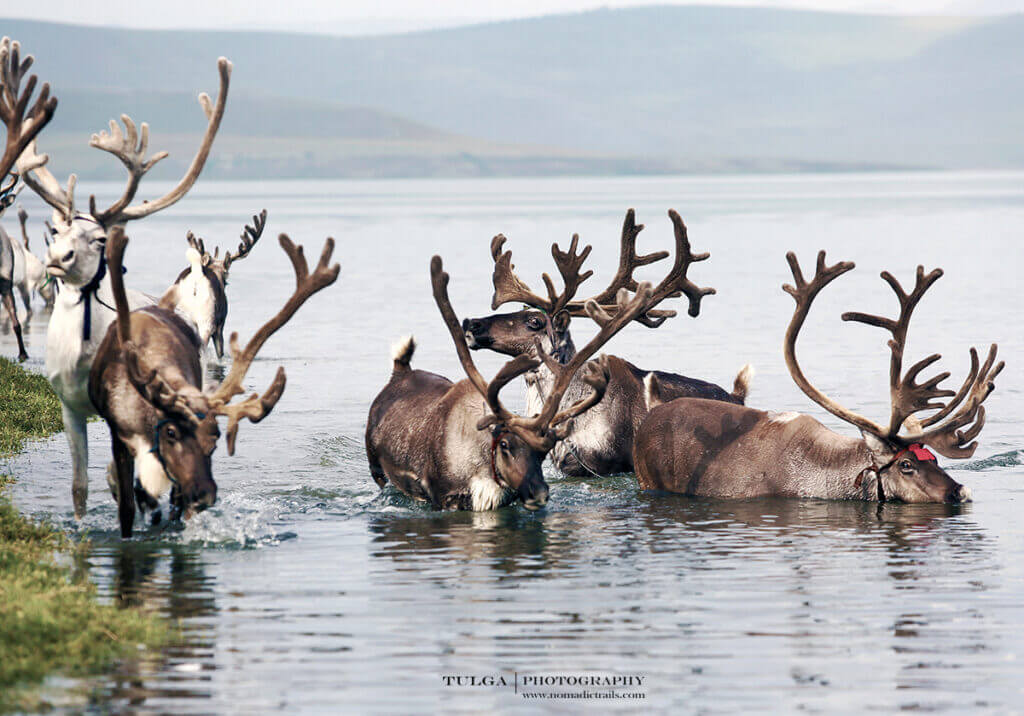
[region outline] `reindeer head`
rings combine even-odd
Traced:
[[[563,366],[538,347],[535,352],[540,358],[520,354],[506,364],[488,384],[473,363],[465,334],[456,317],[447,292],[448,274],[444,272],[441,257],[434,256],[431,263],[431,277],[435,300],[455,344],[457,353],[470,382],[483,397],[488,413],[477,422],[477,430],[491,429],[491,472],[499,486],[515,491],[528,509],[537,509],[547,503],[548,489],[540,469],[544,458],[557,441],[566,437],[569,421],[598,403],[604,395],[609,377],[607,362],[603,357],[588,364],[591,357],[622,328],[650,307],[651,287],[649,283],[639,284],[636,295],[630,299],[628,290],[622,289],[611,312],[590,300],[586,306],[587,313],[601,328],[598,334]],[[538,415],[528,418],[514,414],[505,408],[498,397],[501,389],[516,377],[539,366],[542,359],[556,377],[554,385]],[[572,259],[560,265],[565,283],[564,296],[571,296],[575,286],[590,274],[580,277],[579,269],[589,250],[575,256],[575,241],[568,255]],[[587,364],[584,380],[591,388],[590,395],[560,411],[562,399],[574,375]]]
[[[74,196],[76,177],[72,173],[64,189],[46,167],[49,156],[38,154],[35,141],[28,143],[27,149],[17,157],[17,170],[27,184],[53,208],[53,221],[55,228],[45,261],[49,273],[71,287],[81,288],[103,274],[104,262],[104,248],[109,230],[133,220],[143,218],[177,202],[191,189],[205,165],[225,109],[232,64],[224,58],[219,58],[220,87],[216,104],[204,93],[199,94],[199,102],[209,122],[199,149],[185,175],[173,189],[161,198],[132,205],[144,175],[169,153],[161,151],[147,159],[149,128],[145,122],[138,129],[130,117],[121,114],[124,130],[112,119],[108,131],[92,135],[90,146],[109,152],[120,160],[128,170],[129,178],[122,196],[105,210],[98,209],[94,196],[90,197],[88,212],[77,211]]]
[[[120,269],[127,240],[120,227],[114,227],[107,251],[118,314],[117,329],[129,380],[154,410],[151,450],[168,478],[177,487],[173,492],[177,507],[187,515],[193,510],[203,510],[216,500],[216,485],[212,476],[211,458],[220,435],[216,418],[227,417],[227,454],[233,455],[240,421],[245,417],[255,424],[268,416],[284,392],[286,377],[283,367],[278,368],[275,378],[262,396],[255,393],[235,404],[231,400],[244,392],[242,383],[256,355],[268,338],[286,323],[310,296],[336,281],[340,267],[329,265],[334,246],[333,239],[328,238],[315,271],[311,274],[301,246],[297,246],[283,233],[278,239],[292,264],[296,278],[296,289],[280,311],[262,326],[244,348],[240,349],[237,332],[231,335],[230,348],[233,360],[230,370],[220,386],[204,392],[192,385],[175,385],[161,373],[160,364],[170,356],[149,354],[133,337]]]
[[[811,385],[801,370],[795,355],[796,339],[816,295],[834,279],[854,268],[853,262],[842,262],[830,267],[825,264],[825,251],[818,253],[815,277],[809,282],[805,280],[795,255],[791,252],[787,254],[795,285],[784,285],[783,289],[796,299],[796,310],[787,330],[784,347],[786,362],[793,379],[805,394],[834,415],[860,428],[873,463],[865,472],[876,482],[879,499],[892,498],[908,502],[962,502],[970,499],[970,490],[956,482],[941,468],[929,447],[947,458],[966,458],[974,455],[985,415],[982,404],[994,389],[994,380],[1004,366],[1003,362],[995,363],[997,347],[994,343],[980,370],[977,350],[970,348],[971,370],[957,393],[937,387],[951,374],[946,371],[920,383],[917,379],[921,372],[941,358],[940,354],[933,354],[915,363],[904,373],[902,369],[903,353],[912,312],[928,288],[944,274],[940,268],[925,275],[923,266],[918,266],[915,288],[908,294],[890,272],[882,272],[881,276],[895,292],[900,304],[900,315],[895,319],[855,312],[842,313],[842,320],[859,322],[889,330],[891,415],[887,426],[880,425],[845,408]],[[915,415],[923,411],[936,411],[922,420]],[[939,398],[952,398],[943,404]]]
[[[552,245],[552,256],[565,282],[565,290],[558,294],[549,275],[542,275],[548,294],[547,298],[536,295],[515,275],[510,251],[502,251],[506,238],[502,235],[495,236],[490,244],[494,265],[492,310],[506,303],[521,302],[528,307],[521,311],[463,320],[462,328],[471,349],[485,348],[509,355],[541,356],[535,348],[563,363],[572,355],[574,348],[569,332],[572,317],[589,317],[586,307],[588,301],[612,308],[620,290],[636,291],[638,285],[633,275],[636,269],[666,258],[669,254],[664,250],[641,256],[636,253],[636,240],[645,225],[635,223],[635,213],[631,208],[626,215],[621,234],[619,267],[611,282],[605,290],[589,299],[573,300],[579,285],[594,273],[590,270],[580,276],[579,269],[591,252],[591,246],[587,246],[577,255],[578,235],[573,235],[568,252],[562,252],[556,243]],[[685,225],[677,212],[669,211],[675,229],[676,259],[669,273],[652,292],[650,306],[633,320],[649,327],[658,327],[667,319],[676,315],[675,311],[654,309],[662,300],[686,294],[690,302],[690,316],[698,316],[702,297],[714,293],[714,289],[697,287],[686,276],[689,264],[709,258],[707,253],[695,255],[691,252]]]
[[[199,253],[201,264],[212,272],[222,286],[227,286],[229,270],[233,263],[246,257],[250,252],[263,233],[267,216],[267,210],[263,209],[258,215],[253,215],[251,225],[245,225],[240,235],[241,240],[236,252],[226,252],[221,259],[219,246],[215,248],[214,253],[210,254],[205,248],[205,243],[203,239],[195,236],[191,231],[187,233],[187,241],[191,249]]]

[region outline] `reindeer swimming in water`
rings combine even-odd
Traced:
[[[815,296],[831,281],[854,268],[852,261],[826,266],[824,250],[818,254],[816,275],[806,282],[794,253],[787,254],[795,282],[782,288],[796,299],[796,309],[786,333],[784,347],[786,362],[793,380],[808,397],[836,416],[860,429],[861,439],[839,435],[806,414],[766,412],[720,402],[685,398],[673,400],[662,392],[659,378],[652,374],[646,380],[650,412],[638,430],[635,445],[636,475],[641,488],[720,498],[745,498],[767,496],[917,502],[965,502],[972,493],[942,470],[929,447],[948,459],[973,456],[985,416],[983,404],[1004,364],[995,362],[997,346],[993,344],[980,369],[977,351],[971,347],[971,370],[957,393],[937,387],[951,374],[945,372],[918,383],[920,372],[940,359],[939,353],[928,356],[903,372],[901,363],[912,312],[928,288],[944,274],[939,268],[927,274],[918,266],[915,287],[908,293],[888,271],[881,274],[897,295],[901,311],[896,319],[853,312],[844,313],[841,318],[882,328],[889,332],[891,416],[884,426],[852,412],[819,391],[808,381],[796,359],[795,342]],[[936,411],[922,420],[915,415],[923,411]]]
[[[572,317],[586,317],[585,302],[570,296],[557,300],[536,295],[515,275],[510,252],[502,250],[506,237],[499,235],[492,240],[491,251],[495,263],[493,309],[507,303],[526,303],[526,310],[463,320],[463,327],[471,349],[490,349],[506,355],[536,357],[542,353],[563,364],[572,358],[576,349],[569,331]],[[633,471],[633,437],[648,410],[644,397],[643,379],[649,372],[618,356],[608,355],[609,381],[605,401],[568,424],[565,435],[551,450],[552,461],[564,474],[579,477],[614,474]],[[685,294],[689,301],[689,316],[698,316],[702,297],[715,293],[713,288],[700,288],[686,277],[691,264],[708,259],[709,253],[692,254],[685,224],[677,212],[669,211],[675,234],[675,262],[666,277],[654,288],[651,309],[636,317],[636,322],[655,329],[677,312],[653,308],[663,301]],[[635,290],[634,270],[669,256],[665,250],[641,256],[636,253],[636,238],[644,226],[636,224],[632,208],[627,212],[621,235],[619,268],[608,287],[590,299],[601,305],[611,302],[619,289]],[[743,404],[754,372],[749,364],[737,375],[732,392],[706,381],[672,373],[656,371],[665,393],[674,397],[700,397]],[[525,374],[529,411],[536,411],[552,387],[553,374],[544,363]],[[561,259],[556,245],[551,248],[557,263]],[[592,249],[588,245],[581,255],[584,259]],[[574,237],[570,251],[574,253],[578,237]],[[543,277],[551,295],[550,278]],[[581,282],[594,273],[588,270]]]

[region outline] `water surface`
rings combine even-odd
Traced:
[[[555,674],[641,675],[646,699],[613,706],[694,711],[960,709],[983,705],[1002,712],[1024,709],[1024,539],[1019,502],[1024,494],[1021,358],[1024,305],[1018,294],[1024,224],[1024,173],[936,173],[746,177],[201,183],[185,202],[129,228],[128,286],[160,294],[184,265],[185,228],[228,247],[250,214],[269,209],[267,234],[251,255],[231,270],[229,328],[247,336],[288,297],[294,279],[274,236],[285,230],[314,257],[328,234],[338,239],[339,284],[314,297],[265,348],[247,382],[261,390],[283,364],[290,378],[284,397],[268,421],[241,427],[236,457],[215,454],[219,503],[180,529],[142,530],[128,543],[117,537],[116,509],[102,478],[110,447],[103,423],[90,423],[91,509],[82,527],[71,519],[70,461],[63,435],[35,444],[8,467],[20,478],[13,495],[20,508],[93,540],[80,564],[107,599],[152,609],[182,621],[183,643],[123,664],[114,673],[84,682],[53,681],[46,690],[58,705],[95,704],[146,712],[483,710],[519,706],[565,708],[566,702],[527,702],[509,686],[446,686],[443,677]],[[434,513],[372,483],[361,439],[369,404],[389,377],[389,344],[409,332],[420,342],[413,365],[460,379],[461,369],[430,295],[428,258],[443,254],[455,311],[464,316],[490,312],[490,236],[505,233],[520,275],[538,289],[553,240],[565,244],[574,231],[592,245],[593,293],[612,277],[623,212],[631,205],[647,227],[638,241],[643,252],[672,246],[668,207],[681,211],[696,249],[713,253],[690,277],[718,289],[697,319],[677,317],[658,330],[626,329],[607,349],[643,365],[729,384],[744,362],[758,368],[748,404],[760,408],[807,411],[846,435],[854,432],[810,403],[791,382],[782,360],[782,337],[794,303],[779,287],[791,279],[783,253],[795,249],[809,272],[818,248],[859,265],[818,298],[800,340],[801,361],[813,382],[848,406],[881,421],[888,415],[886,336],[879,330],[838,321],[842,310],[894,314],[896,301],[877,273],[886,268],[908,283],[918,263],[947,270],[916,311],[907,356],[940,352],[956,383],[968,369],[968,346],[997,342],[1009,366],[1000,377],[975,459],[943,462],[977,499],[963,507],[760,500],[729,502],[641,494],[631,476],[571,481],[548,471],[552,502],[537,514],[515,507],[489,513]],[[42,370],[46,316],[29,323],[30,368]],[[120,186],[103,184],[79,189],[112,200]],[[478,366],[493,374],[502,359],[478,352]],[[36,235],[44,211],[29,199]],[[521,387],[510,386],[508,401],[521,408]],[[577,344],[594,329],[576,320]],[[13,338],[0,335],[0,350],[13,355]]]

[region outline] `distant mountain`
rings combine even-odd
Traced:
[[[215,90],[215,58],[224,54],[235,62],[231,101],[221,138],[235,147],[235,170],[273,145],[279,159],[290,138],[306,158],[289,162],[291,173],[308,164],[318,164],[318,171],[352,173],[343,159],[359,156],[363,172],[373,170],[372,157],[405,157],[383,173],[444,173],[446,157],[473,173],[518,172],[661,171],[881,167],[1024,167],[1024,15],[966,19],[872,16],[782,10],[672,6],[598,11],[382,37],[334,37],[291,34],[116,30],[0,19],[0,33],[18,38],[37,58],[38,72],[53,83],[62,103],[52,131],[63,145],[67,133],[98,131],[108,117],[124,111],[153,124],[155,146],[161,133],[189,133],[203,127],[194,92]]]

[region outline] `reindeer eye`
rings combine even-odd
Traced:
[[[907,473],[912,472],[913,468],[909,460],[903,459],[899,464],[900,470]]]
[[[540,330],[544,325],[543,321],[538,316],[532,316],[527,319],[527,326],[532,329],[536,330]]]
[[[500,447],[504,450],[509,450],[510,448],[508,441],[503,439],[499,442]]]
[[[166,428],[165,435],[170,440],[174,441],[178,440],[179,436],[177,429],[174,426],[170,425]]]

